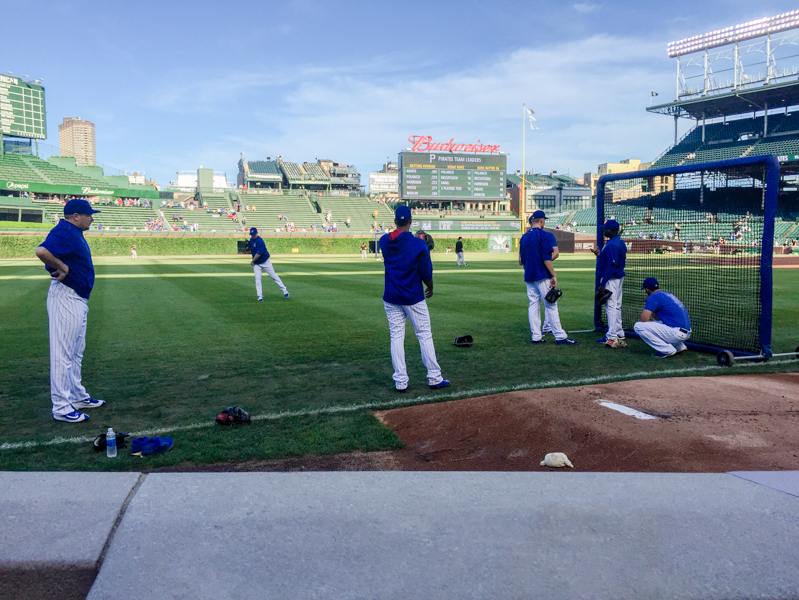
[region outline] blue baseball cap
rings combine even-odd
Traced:
[[[412,218],[411,211],[409,207],[405,206],[398,206],[395,212],[395,220],[408,220]]]
[[[81,199],[71,199],[65,204],[63,212],[65,216],[73,214],[92,214],[101,212],[101,211],[93,209],[88,201]]]
[[[617,220],[612,219],[606,221],[603,226],[604,229],[615,230],[613,231],[618,231],[620,230],[620,226]]]
[[[252,236],[258,235],[258,229],[255,227],[251,227],[249,231],[249,234]]]
[[[647,277],[643,282],[641,289],[659,289],[659,284],[657,279],[653,277]]]

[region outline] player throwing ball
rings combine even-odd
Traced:
[[[263,302],[262,283],[262,273],[266,272],[281,290],[285,298],[289,298],[290,295],[285,286],[275,271],[270,259],[270,255],[267,251],[264,240],[260,237],[256,227],[252,227],[249,232],[251,237],[250,246],[252,257],[251,264],[254,270],[257,296],[259,302]]]
[[[391,342],[391,354],[394,371],[393,377],[397,391],[404,393],[408,389],[409,380],[406,369],[404,345],[406,319],[410,321],[419,341],[423,363],[427,369],[428,384],[431,390],[450,386],[450,381],[443,379],[436,357],[432,336],[428,309],[425,299],[433,296],[432,265],[428,245],[422,240],[410,233],[412,219],[409,207],[401,206],[396,209],[395,218],[396,229],[380,238],[379,247],[383,255],[385,271],[384,305],[389,325]]]
[[[653,277],[648,277],[644,281],[641,289],[646,291],[647,299],[639,321],[635,323],[634,330],[646,343],[656,351],[652,356],[656,358],[665,358],[687,350],[684,342],[690,338],[691,332],[691,324],[687,309],[680,300],[670,293],[660,290],[658,280]]]
[[[45,265],[51,276],[47,300],[47,309],[49,320],[50,354],[50,377],[53,420],[76,423],[88,420],[89,416],[79,411],[104,406],[106,401],[91,398],[83,386],[81,373],[83,353],[86,345],[88,302],[95,278],[90,249],[83,235],[93,222],[92,214],[101,212],[93,209],[87,201],[73,198],[64,205],[64,216],[50,232],[45,240],[36,250],[36,255]]]
[[[598,257],[597,268],[600,278],[598,292],[610,291],[611,295],[606,304],[606,310],[608,322],[608,330],[606,336],[596,341],[603,343],[612,348],[626,348],[625,334],[622,325],[621,311],[622,303],[622,285],[625,274],[625,268],[627,248],[620,236],[620,226],[617,221],[612,219],[605,222],[603,229],[603,234],[608,240],[600,251],[595,248],[591,251]]]
[[[528,314],[532,343],[537,344],[547,342],[542,334],[541,325],[540,305],[543,300],[546,316],[546,320],[558,345],[578,345],[577,341],[569,338],[560,323],[557,303],[550,303],[545,298],[549,290],[557,286],[557,278],[552,264],[559,254],[555,237],[552,233],[544,231],[546,217],[544,211],[536,210],[529,219],[531,227],[520,239],[519,265],[524,266],[524,274],[529,302]]]

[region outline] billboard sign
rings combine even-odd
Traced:
[[[406,200],[454,200],[483,202],[506,199],[506,173],[507,157],[502,154],[497,155],[424,152],[402,152],[399,156],[400,184],[400,196]]]

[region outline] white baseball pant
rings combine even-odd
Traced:
[[[457,257],[456,266],[465,266],[465,262],[464,253],[462,252],[457,252],[456,255]]]
[[[49,320],[51,397],[53,406],[52,411],[54,415],[63,415],[74,411],[72,403],[90,398],[81,382],[81,371],[87,325],[88,301],[78,295],[75,291],[58,281],[51,281],[47,299],[47,309]]]
[[[658,352],[670,355],[674,354],[679,351],[686,349],[684,342],[690,338],[691,333],[676,327],[670,327],[658,321],[642,322],[640,321],[635,323],[634,330],[648,345]]]
[[[133,250],[131,251],[132,255],[132,259],[137,259],[137,254],[136,250]]]
[[[366,259],[367,257],[367,251],[365,250],[361,250],[361,255],[362,259]]]
[[[550,289],[550,279],[543,279],[535,282],[526,282],[529,302],[528,311],[528,317],[533,341],[538,341],[542,339],[540,303],[543,302],[545,310],[545,320],[556,340],[567,339],[567,334],[561,325],[558,312],[557,303],[550,303],[545,300],[546,295]]]
[[[264,263],[253,265],[255,277],[257,297],[262,298],[263,297],[262,288],[262,273],[266,272],[278,286],[284,295],[287,291],[287,289],[275,271],[269,258]]]
[[[611,296],[608,300],[605,305],[608,323],[608,327],[607,338],[624,338],[624,331],[622,327],[621,307],[622,305],[622,289],[623,277],[616,279],[611,279],[605,284],[606,289],[612,292]]]
[[[439,384],[443,380],[440,367],[437,363],[432,335],[428,308],[426,303],[423,299],[421,302],[411,305],[400,305],[384,302],[385,309],[389,325],[391,342],[391,354],[394,371],[393,378],[397,389],[406,389],[409,381],[406,368],[404,342],[405,336],[405,321],[409,319],[419,341],[423,363],[427,369],[427,376],[429,385]]]

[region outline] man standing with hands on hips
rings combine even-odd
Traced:
[[[429,312],[425,299],[433,296],[432,264],[427,243],[410,233],[412,220],[410,207],[401,206],[396,209],[395,216],[396,229],[380,238],[379,245],[385,263],[385,285],[383,299],[390,330],[392,363],[396,391],[403,393],[408,389],[409,380],[406,369],[404,343],[406,320],[410,320],[419,341],[423,363],[427,369],[428,384],[430,389],[438,389],[450,386],[450,382],[442,377],[440,367],[437,363],[431,330]]]
[[[626,261],[627,248],[620,236],[620,226],[617,221],[612,219],[605,222],[603,226],[603,236],[608,239],[601,251],[595,248],[591,251],[598,257],[597,268],[600,278],[598,292],[610,291],[611,295],[605,304],[608,322],[608,330],[606,336],[596,341],[603,343],[612,348],[626,348],[625,334],[622,325],[621,311],[622,301],[622,285],[625,274],[624,270]]]
[[[635,323],[634,330],[646,343],[656,351],[652,356],[656,358],[665,358],[687,350],[687,346],[684,342],[690,338],[691,332],[691,322],[686,308],[681,301],[672,294],[659,289],[659,281],[653,277],[648,277],[644,281],[641,289],[645,290],[647,297],[644,309],[641,314],[640,321]],[[651,322],[652,317],[657,321]]]
[[[520,241],[519,264],[524,266],[524,274],[529,302],[528,314],[532,343],[537,344],[547,342],[542,334],[540,308],[540,304],[543,300],[546,314],[546,322],[555,338],[558,345],[578,345],[577,341],[569,338],[560,323],[557,303],[550,303],[545,298],[549,290],[557,286],[557,279],[552,263],[559,255],[556,239],[552,233],[544,231],[546,217],[544,211],[536,210],[529,219],[531,227],[522,237]]]
[[[106,401],[91,398],[82,385],[81,367],[86,341],[88,302],[95,278],[90,249],[83,235],[93,222],[92,214],[97,213],[86,200],[72,199],[64,205],[64,216],[50,232],[45,240],[36,250],[36,255],[45,265],[51,277],[47,300],[47,309],[49,321],[50,355],[50,377],[53,420],[76,423],[88,420],[89,416],[79,411],[104,406]]]
[[[255,276],[257,299],[259,302],[263,302],[262,281],[262,273],[266,272],[280,288],[285,298],[289,298],[290,294],[280,278],[276,273],[270,259],[270,255],[267,250],[264,241],[259,235],[257,227],[252,227],[249,232],[251,237],[250,246],[252,258],[251,263]]]

